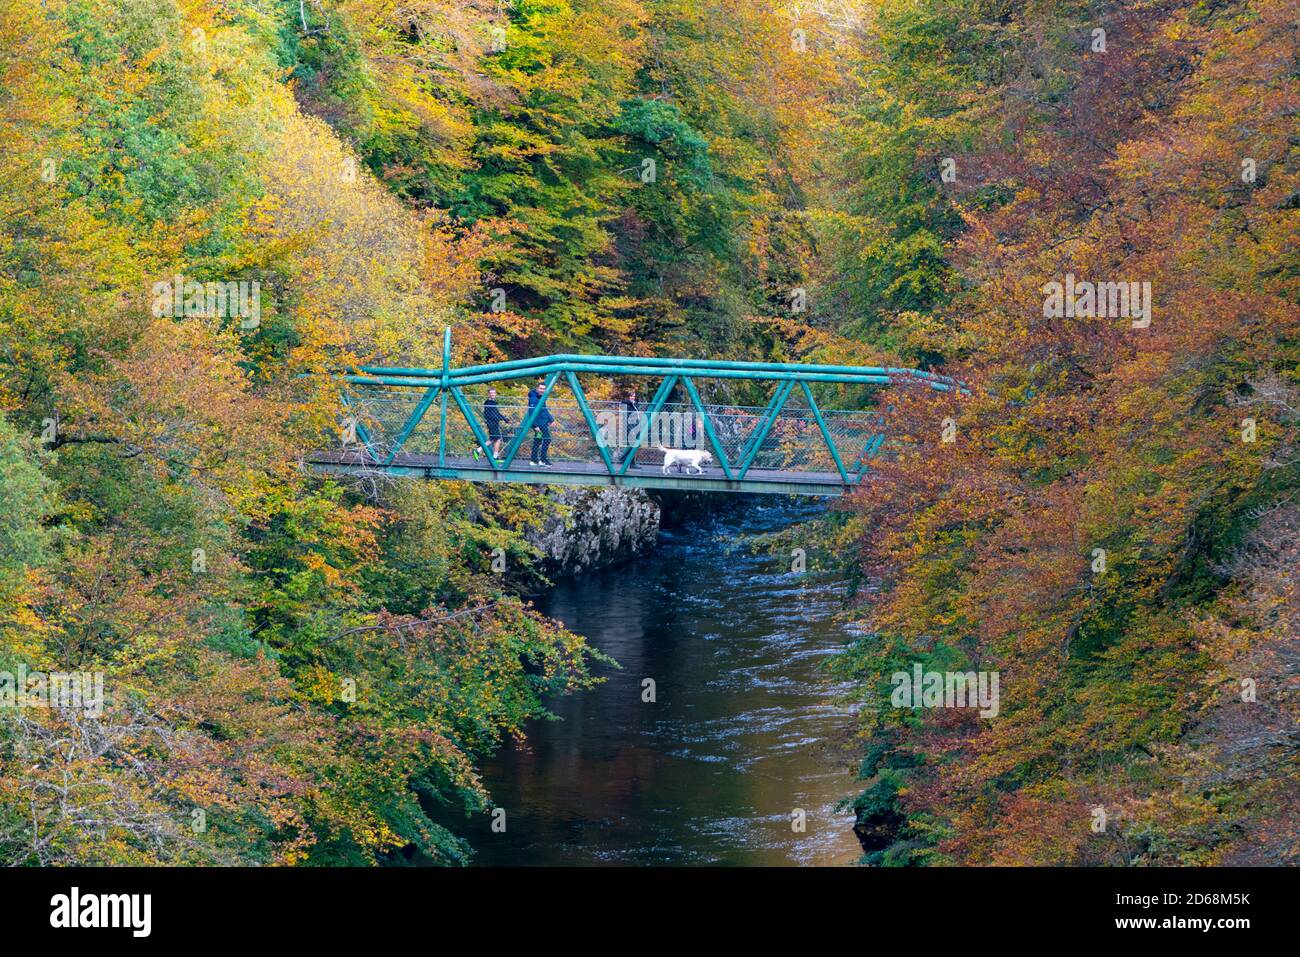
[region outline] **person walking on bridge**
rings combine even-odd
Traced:
[[[553,467],[548,457],[551,438],[550,428],[553,418],[546,406],[543,396],[545,389],[545,379],[538,379],[535,389],[529,393],[529,413],[536,407],[536,416],[533,421],[534,433],[530,465],[537,467]]]
[[[640,424],[641,413],[637,401],[636,391],[630,390],[621,404],[621,409],[624,419],[624,426],[625,446],[619,455],[617,464],[620,468],[630,456],[633,460],[630,468],[637,468],[635,457],[638,445],[636,431]]]
[[[491,447],[493,459],[498,462],[501,458],[502,430],[504,419],[498,403],[498,394],[495,388],[489,388],[482,410],[485,425],[488,431],[488,443]],[[474,449],[473,456],[476,462],[485,450],[481,445]]]

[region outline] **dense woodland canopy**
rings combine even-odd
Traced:
[[[868,625],[835,665],[859,687],[863,765],[845,787],[870,864],[1296,862],[1300,469],[1300,5],[1294,0],[1040,0],[853,0],[782,5],[732,0],[0,0],[0,670],[104,671],[112,702],[100,718],[50,709],[0,710],[0,863],[462,863],[473,853],[439,810],[489,808],[475,762],[544,711],[543,696],[590,686],[595,652],[519,598],[540,580],[527,532],[555,508],[542,491],[446,483],[395,484],[376,495],[302,471],[299,457],[336,426],[333,397],[298,376],[366,359],[427,365],[451,325],[459,362],[572,350],[919,365],[961,377],[969,396],[904,389],[888,411],[895,441],[876,469],[889,493],[852,496],[812,531],[860,587],[848,615]],[[1001,714],[888,709],[889,675],[918,661],[942,670],[997,669]],[[1042,288],[1068,274],[1152,284],[1152,322],[1044,316]],[[157,315],[155,283],[257,281],[260,320]],[[491,572],[494,548],[509,555],[508,576]]]

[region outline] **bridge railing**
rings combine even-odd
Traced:
[[[547,400],[550,415],[548,457],[555,462],[602,464],[601,445],[617,466],[635,449],[634,468],[662,464],[661,448],[710,451],[714,471],[721,468],[721,458],[710,441],[706,419],[734,474],[748,458],[748,470],[837,472],[836,458],[823,436],[811,408],[784,408],[769,424],[764,407],[702,402],[702,411],[687,403],[666,403],[652,417],[646,408],[630,414],[619,401],[587,400],[587,408],[597,426],[594,436],[577,401]],[[486,465],[478,435],[460,413],[450,416],[443,438],[439,416],[428,415],[399,442],[403,428],[418,408],[421,396],[408,390],[373,388],[353,391],[349,406],[380,459],[392,453],[436,457],[442,448],[445,459],[473,459],[476,451]],[[838,456],[850,475],[858,474],[872,439],[881,434],[881,417],[872,413],[821,410],[821,417]],[[498,399],[503,457],[529,413],[526,400],[502,397]],[[461,394],[487,433],[483,390],[466,390]],[[535,428],[523,439],[515,463],[531,461]],[[640,429],[642,418],[648,419],[648,429]]]
[[[814,473],[847,485],[859,480],[885,441],[881,410],[854,411],[822,408],[815,395],[831,385],[869,388],[868,393],[908,377],[936,390],[961,389],[953,380],[924,371],[887,367],[863,367],[577,355],[560,355],[452,369],[448,332],[441,369],[366,366],[342,376],[344,417],[356,446],[368,464],[379,467],[419,459],[462,468],[507,471],[527,466],[535,453],[561,468],[606,470],[612,477],[662,464],[660,448],[708,451],[710,474],[739,482],[755,471]],[[636,412],[629,414],[620,402],[588,398],[582,382],[598,377],[606,381],[598,392],[613,392],[611,381],[645,380],[648,386]],[[483,406],[488,387],[499,388],[498,409],[502,417],[500,456],[495,452]],[[757,383],[772,389],[766,406],[733,404],[718,400]],[[545,424],[519,391],[520,379],[541,382],[543,402],[552,421]]]

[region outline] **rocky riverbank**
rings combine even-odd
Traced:
[[[658,536],[661,517],[661,506],[640,489],[602,487],[598,488],[558,488],[552,494],[562,507],[561,514],[549,520],[543,528],[529,538],[545,555],[549,575],[566,576],[627,561],[652,548]]]
[[[698,522],[723,510],[741,508],[745,497],[706,492],[646,490],[631,488],[565,488],[552,489],[552,497],[563,507],[562,514],[555,516],[528,539],[544,553],[547,573],[553,579],[627,562],[643,554],[656,545],[660,530]]]

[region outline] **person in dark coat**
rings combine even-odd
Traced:
[[[488,440],[491,447],[494,460],[500,461],[502,453],[502,428],[504,421],[504,417],[500,410],[497,391],[493,388],[489,388],[482,410],[483,417],[488,433]],[[484,450],[481,446],[475,449],[473,458],[477,461]]]
[[[635,456],[637,449],[636,440],[636,433],[640,424],[641,412],[638,405],[636,391],[628,391],[621,405],[621,410],[624,417],[624,433],[626,437],[626,446],[620,453],[617,463],[620,467],[630,457],[634,458],[630,468],[636,468]]]
[[[551,439],[550,426],[553,420],[542,397],[545,391],[545,380],[539,379],[534,390],[529,393],[529,407],[530,413],[536,406],[537,410],[536,417],[533,421],[534,433],[530,465],[544,467],[552,467],[548,456]]]

